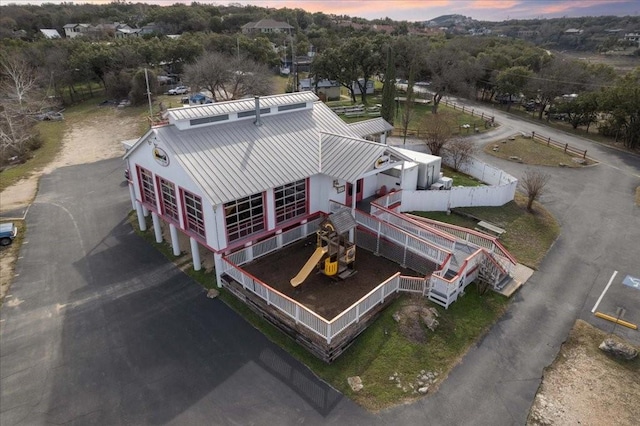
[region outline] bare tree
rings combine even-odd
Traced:
[[[272,93],[271,81],[269,77],[269,73],[265,66],[257,63],[247,58],[239,58],[216,52],[205,52],[195,63],[185,66],[185,81],[191,85],[211,91],[214,101],[238,99],[251,95],[264,95]]]
[[[444,146],[453,138],[453,129],[456,125],[455,118],[449,114],[442,113],[435,115],[427,115],[421,124],[420,133],[432,155],[437,156],[441,156]]]
[[[4,50],[0,55],[0,91],[3,95],[0,99],[0,161],[4,161],[9,157],[16,155],[23,156],[27,150],[27,144],[35,136],[33,115],[43,108],[42,96],[38,91],[36,70],[28,63],[22,55],[15,53],[11,54]]]
[[[469,163],[475,150],[475,144],[470,140],[466,138],[454,137],[445,145],[443,149],[447,162],[457,171],[463,166]]]
[[[524,175],[520,181],[520,184],[526,194],[528,199],[527,205],[527,209],[529,212],[533,212],[532,206],[534,201],[538,199],[543,193],[547,184],[550,180],[551,176],[540,171],[539,170],[527,169]]]

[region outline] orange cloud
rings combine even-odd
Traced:
[[[587,2],[570,2],[560,3],[548,5],[540,9],[541,14],[555,14],[567,11],[574,8],[580,8],[591,7],[601,5],[609,5],[613,3],[627,3],[629,0],[594,0]]]
[[[520,1],[514,0],[475,0],[471,1],[467,8],[472,9],[509,9],[520,4]]]
[[[301,8],[311,13],[320,12],[327,14],[359,16],[366,14],[370,16],[375,13],[379,13],[381,16],[388,15],[390,11],[407,10],[416,10],[434,7],[442,7],[452,5],[452,0],[432,0],[428,1],[420,0],[388,1],[389,0],[361,1],[350,0],[342,1],[308,1],[304,0],[297,2],[293,2],[285,0],[273,0],[256,3],[262,6],[277,8],[287,7],[290,8]]]

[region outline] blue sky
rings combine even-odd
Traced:
[[[612,15],[623,16],[627,15],[638,16],[640,12],[640,1],[636,0],[237,0],[233,3],[248,4],[276,8],[286,7],[291,8],[301,8],[311,12],[323,12],[329,14],[343,14],[371,19],[388,17],[395,20],[422,21],[431,19],[444,14],[460,14],[480,20],[499,21],[509,19],[522,19]],[[23,4],[62,3],[58,0],[1,0],[5,4],[12,3]],[[190,4],[192,0],[147,0],[139,2],[167,5],[178,3]],[[86,3],[108,4],[111,0],[82,0],[78,1],[67,1],[79,4]],[[199,3],[226,5],[230,1],[199,0]]]

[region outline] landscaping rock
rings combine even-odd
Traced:
[[[572,157],[572,162],[582,165],[586,164],[586,160],[582,158],[578,158],[574,157],[573,159]]]
[[[521,161],[521,158],[517,156],[510,156],[509,159],[515,161]]]
[[[219,293],[220,292],[216,289],[209,289],[207,293],[207,298],[213,299],[218,297]]]
[[[418,393],[422,394],[426,394],[428,392],[429,386],[423,386],[418,389]]]
[[[599,349],[617,358],[621,358],[627,360],[631,360],[638,356],[638,351],[633,347],[625,343],[617,341],[611,338],[607,338],[600,344]]]
[[[567,167],[567,164],[563,163],[559,163],[559,167]]]
[[[349,385],[354,392],[358,392],[363,389],[362,379],[358,376],[352,376],[354,377],[349,377],[347,380]]]

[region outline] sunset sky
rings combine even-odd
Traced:
[[[329,14],[341,14],[371,19],[388,17],[395,20],[424,21],[446,14],[460,14],[480,20],[499,21],[509,19],[523,19],[586,16],[614,15],[621,16],[628,15],[637,16],[640,12],[640,1],[636,0],[237,0],[233,3],[248,4],[276,8],[301,8],[310,12],[323,12]],[[62,3],[55,0],[2,0],[3,4],[16,3],[29,3],[33,4],[52,3]],[[147,0],[139,2],[168,5],[176,3],[191,3],[191,0]],[[109,3],[111,0],[81,0],[67,2],[80,4],[85,3]],[[199,3],[227,5],[231,1],[200,0]],[[139,1],[133,0],[133,4]]]

